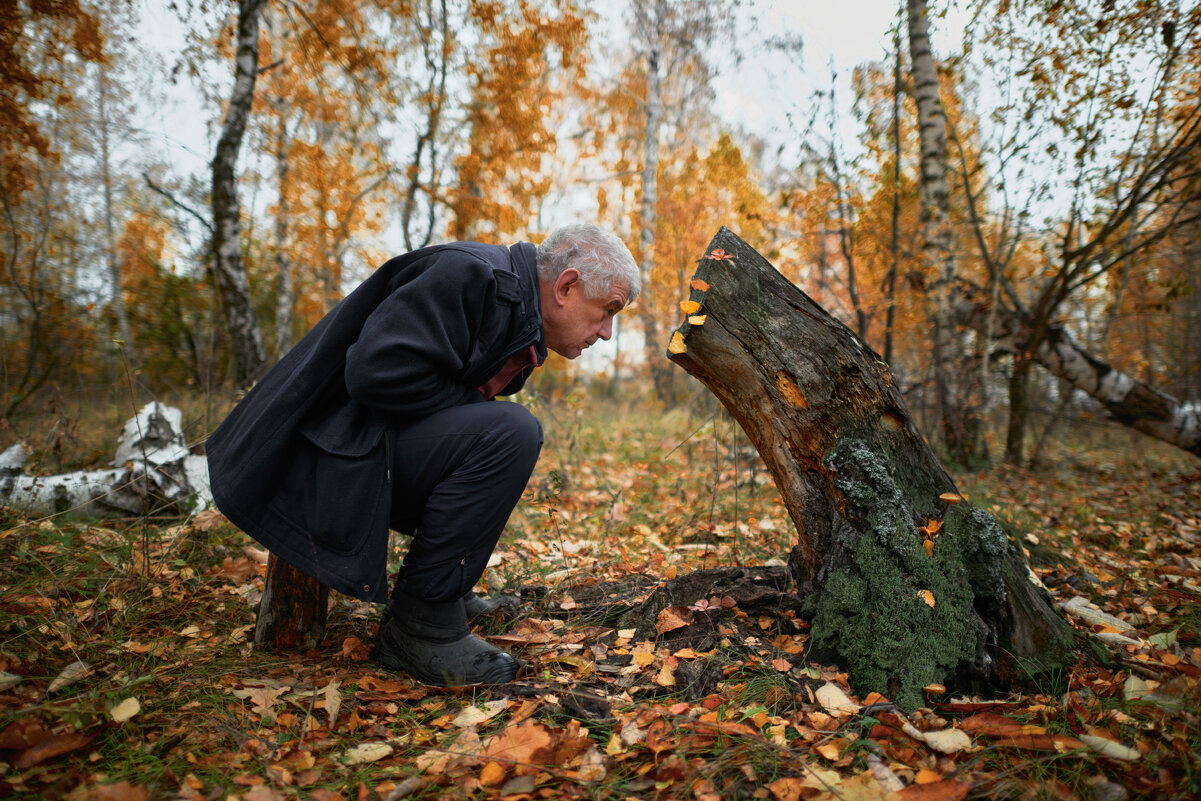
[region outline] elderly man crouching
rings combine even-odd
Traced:
[[[405,671],[424,683],[442,686],[501,683],[514,679],[521,662],[469,633],[467,614],[489,610],[489,603],[471,593],[531,475],[543,442],[540,422],[523,406],[493,399],[517,392],[550,349],[572,360],[597,341],[610,339],[614,316],[638,296],[641,281],[632,256],[618,237],[594,225],[573,225],[556,230],[538,247],[522,242],[509,247],[459,242],[425,248],[390,259],[332,310],[260,380],[208,439],[207,450],[214,499],[230,520],[285,561],[335,590],[368,601],[388,601],[386,566],[389,527],[413,537],[391,593],[391,614],[382,622],[375,655],[384,668]]]

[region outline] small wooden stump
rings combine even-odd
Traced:
[[[272,553],[269,558],[262,599],[259,606],[253,646],[261,650],[305,650],[316,647],[324,636],[327,613],[329,588],[289,564]]]

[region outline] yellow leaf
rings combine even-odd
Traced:
[[[676,354],[683,354],[686,350],[686,346],[684,342],[682,334],[678,331],[675,331],[668,347],[669,352]]]
[[[838,745],[832,742],[828,742],[814,747],[814,750],[823,757],[832,762],[836,762],[841,755],[841,750]]]
[[[927,556],[930,557],[933,555],[934,549],[934,544],[933,540],[927,539],[923,541],[923,546]]]
[[[688,323],[695,326],[703,326],[707,318],[707,315],[694,315],[687,318]]]
[[[964,497],[958,493],[947,492],[940,494],[939,499],[945,503],[951,505],[957,504],[963,501]]]
[[[360,744],[348,750],[345,755],[345,764],[350,765],[364,764],[380,760],[393,752],[393,747],[385,743],[379,742],[369,742]]]
[[[698,311],[700,307],[700,303],[696,301],[688,300],[680,302],[680,307],[685,314],[692,314]]]
[[[131,719],[140,712],[140,703],[136,697],[128,697],[109,710],[109,714],[113,721],[117,723],[121,723]]]
[[[926,604],[932,608],[935,608],[935,599],[933,593],[928,590],[920,590],[918,594]]]
[[[659,672],[653,680],[655,684],[665,687],[670,687],[675,685],[676,681],[674,676],[674,672],[670,665],[664,664]]]

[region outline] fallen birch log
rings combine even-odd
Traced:
[[[212,504],[205,457],[190,453],[183,435],[181,411],[156,402],[150,402],[123,426],[114,458],[108,467],[47,476],[31,476],[21,473],[29,453],[25,446],[16,444],[0,454],[0,505],[32,515],[44,516],[67,514],[84,517],[106,517],[151,514],[173,514],[202,511]]]

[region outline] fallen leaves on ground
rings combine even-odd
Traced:
[[[1037,475],[1000,469],[962,482],[974,499],[989,498],[997,515],[1012,514],[1035,573],[1081,636],[1093,641],[1106,659],[1080,662],[1063,694],[984,697],[930,683],[927,706],[906,714],[882,695],[856,692],[840,669],[811,660],[806,622],[796,614],[753,612],[723,592],[673,601],[643,630],[621,621],[619,611],[694,568],[783,559],[792,533],[762,468],[711,430],[688,454],[656,430],[547,454],[485,580],[493,587],[526,589],[524,618],[478,632],[528,663],[516,682],[495,688],[438,689],[380,670],[368,659],[379,609],[340,598],[321,649],[280,655],[255,651],[249,646],[264,565],[260,552],[215,514],[153,532],[16,520],[4,524],[0,550],[14,577],[0,592],[6,644],[0,663],[0,795],[121,801],[226,798],[242,801],[398,799],[416,797],[504,799],[575,798],[959,801],[967,797],[1170,798],[1201,790],[1198,758],[1201,663],[1201,478],[1178,472],[1133,479],[1122,470]],[[646,448],[640,458],[614,457],[613,440]],[[932,547],[940,547],[938,526],[919,520]]]

